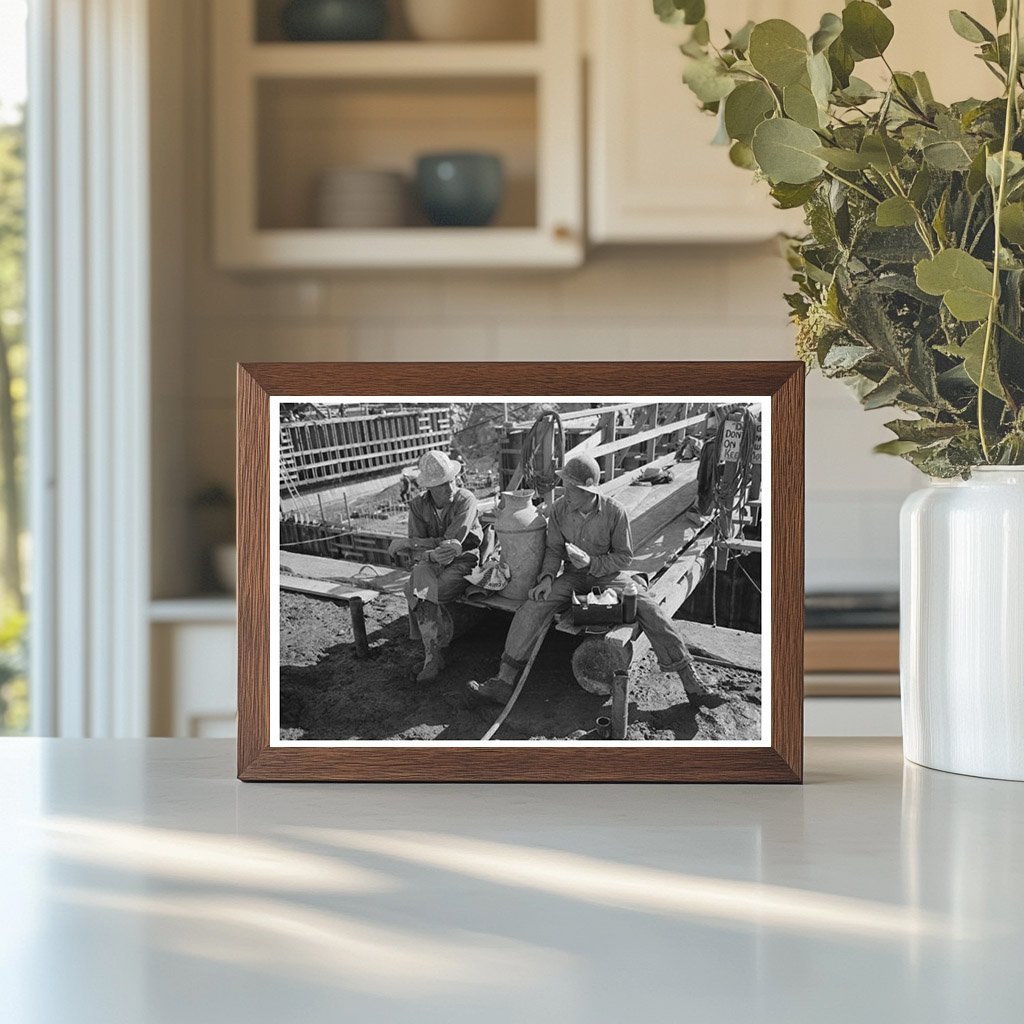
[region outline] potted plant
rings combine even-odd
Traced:
[[[923,765],[972,774],[1024,780],[1024,133],[1021,126],[1020,0],[994,0],[988,25],[960,11],[949,11],[951,26],[993,73],[993,96],[944,104],[936,99],[924,73],[892,68],[885,55],[895,30],[885,11],[891,0],[848,2],[839,14],[826,12],[810,36],[783,19],[751,22],[713,42],[703,0],[653,0],[661,20],[690,26],[683,80],[718,123],[717,142],[729,145],[730,160],[767,180],[779,208],[803,207],[808,232],[785,243],[796,289],[788,296],[800,357],[811,367],[850,386],[866,409],[893,407],[905,414],[887,424],[894,437],[876,450],[911,461],[932,482],[907,500],[901,516],[901,675],[905,755]],[[855,73],[866,60],[883,64],[889,85],[876,90]]]

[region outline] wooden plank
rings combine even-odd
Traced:
[[[652,537],[638,550],[629,571],[633,572],[646,573],[651,579],[676,560],[692,542],[703,527],[702,520],[693,520],[688,512],[683,514]]]
[[[375,600],[379,595],[377,591],[371,590],[359,590],[345,585],[333,583],[331,581],[307,579],[296,576],[282,576],[280,580],[281,589],[305,594],[309,596],[337,601],[344,603],[353,598],[358,598],[365,604]]]
[[[631,486],[635,476],[635,472],[630,472],[622,475],[607,483],[601,484],[598,490],[602,495],[614,497],[618,500],[623,500],[621,495],[625,493],[625,489]],[[660,457],[654,461],[646,464],[641,469],[648,465],[665,468],[675,466],[675,453],[670,453]]]
[[[567,460],[575,455],[586,454],[602,442],[602,430],[597,430],[571,449],[565,452],[564,457]]]
[[[704,420],[704,416],[698,416],[662,425],[641,433],[633,434],[600,446],[591,453],[594,457],[599,459],[614,452],[639,445],[645,442],[667,434],[677,432]]]
[[[759,540],[751,540],[744,538],[736,538],[722,541],[723,547],[746,554],[753,553],[760,553],[762,550],[762,542]]]
[[[280,565],[296,575],[314,579],[346,580],[357,575],[364,566],[360,563],[290,552],[282,551],[280,555]]]
[[[631,526],[634,546],[637,550],[642,549],[654,538],[663,531],[675,520],[695,506],[698,492],[698,485],[694,474],[693,479],[683,481],[656,504],[646,509],[640,514],[631,517]]]

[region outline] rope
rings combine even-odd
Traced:
[[[713,508],[714,535],[712,545],[717,553],[726,537],[723,530],[723,521],[731,523],[733,516],[744,504],[753,476],[753,453],[757,427],[754,418],[748,408],[741,411],[741,437],[737,461],[733,463],[724,463],[719,460],[729,416],[721,416],[714,439],[711,445],[710,464],[702,466],[709,491],[710,504]],[[717,628],[717,570],[712,574],[712,625]],[[729,465],[735,465],[735,472],[727,475],[725,471]]]

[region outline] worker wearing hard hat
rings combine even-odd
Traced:
[[[443,664],[444,652],[455,632],[449,607],[469,586],[465,576],[477,566],[483,534],[477,511],[477,500],[472,491],[458,486],[457,480],[463,465],[440,450],[426,452],[420,460],[417,481],[420,492],[409,500],[408,537],[393,541],[388,552],[393,555],[400,551],[411,551],[414,563],[406,589],[410,612],[410,636],[422,640],[425,652],[424,666],[416,679],[423,683],[435,682]]]
[[[648,637],[663,672],[677,672],[691,703],[699,703],[709,696],[698,676],[695,664],[676,628],[661,606],[646,594],[646,580],[627,572],[634,558],[627,512],[617,501],[599,493],[600,469],[595,459],[584,455],[570,457],[559,474],[565,493],[554,502],[548,521],[546,550],[537,583],[529,593],[529,598],[516,612],[508,633],[498,675],[481,684],[471,680],[467,687],[473,699],[506,704],[539,636],[543,635],[555,614],[569,607],[574,592],[587,592],[594,588],[620,588],[632,581],[638,586],[637,621]]]

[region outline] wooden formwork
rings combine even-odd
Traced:
[[[377,414],[308,416],[281,422],[282,487],[302,489],[327,486],[334,483],[415,464],[425,452],[435,449],[449,451],[453,437],[453,424],[450,406],[386,408]]]

